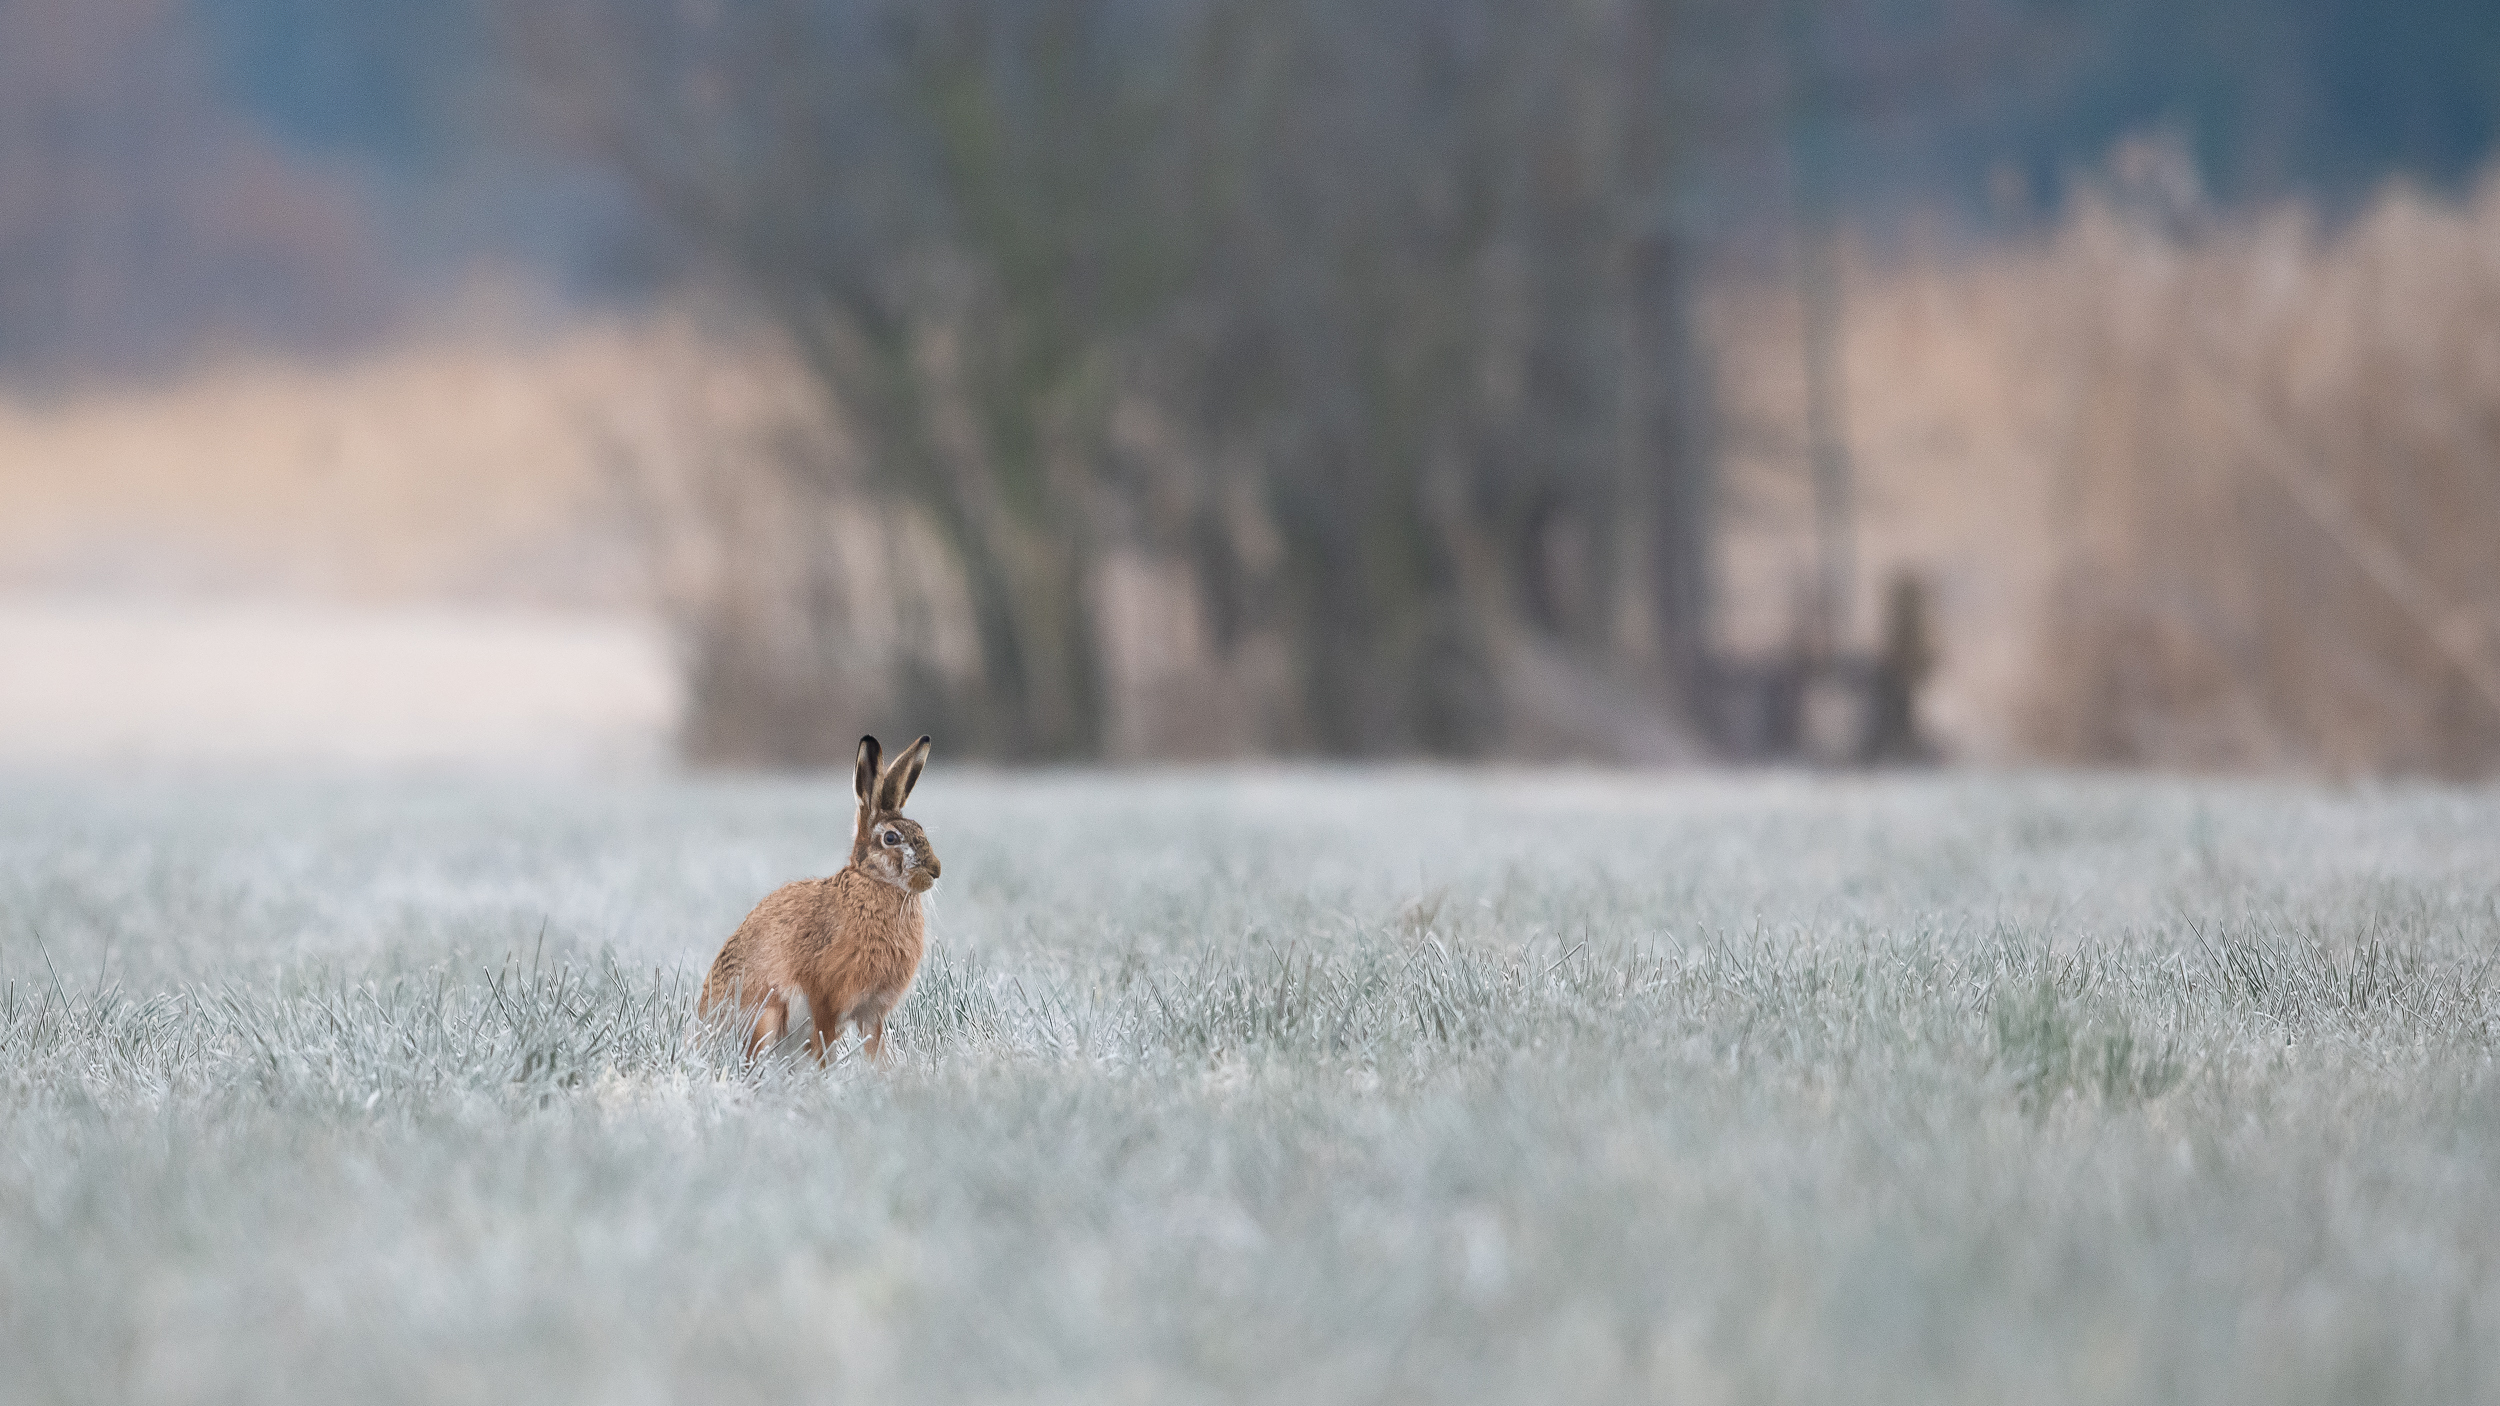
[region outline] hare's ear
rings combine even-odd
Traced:
[[[855,796],[864,808],[872,806],[877,791],[882,750],[876,738],[871,735],[861,737],[857,750],[855,768]]]
[[[878,807],[881,811],[899,812],[916,784],[924,768],[931,745],[931,738],[924,735],[906,749],[886,771],[878,795]]]

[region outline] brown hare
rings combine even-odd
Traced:
[[[702,986],[698,1010],[708,1016],[719,1004],[732,1001],[749,1025],[745,1048],[748,1059],[786,1034],[791,993],[805,997],[814,1027],[809,1047],[825,1062],[844,1024],[857,1023],[870,1059],[881,1059],[885,1020],[912,984],[925,947],[922,896],[938,879],[941,865],[920,825],[900,814],[925,765],[932,739],[923,735],[880,773],[881,745],[870,735],[859,742],[855,775],[858,815],[849,864],[828,878],[788,883],[762,899],[726,941]]]

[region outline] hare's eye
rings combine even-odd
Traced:
[[[899,846],[901,842],[900,834],[897,830],[887,829],[881,836],[882,843],[889,847]]]

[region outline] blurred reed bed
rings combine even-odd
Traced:
[[[1929,704],[1937,731],[1965,756],[2168,766],[2287,768],[2318,773],[2485,774],[2500,757],[2500,330],[2500,181],[2456,201],[2398,185],[2335,223],[2300,205],[2235,215],[2205,205],[2181,159],[2154,144],[2121,151],[2109,176],[2051,229],[2003,246],[1852,260],[1845,351],[1866,580],[1915,569],[1935,582],[1944,663]],[[1799,378],[1794,314],[1785,288],[1723,287],[1712,307],[1724,412],[1723,629],[1743,641],[1777,636],[1801,578],[1805,490],[1792,437]]]
[[[731,413],[684,393],[690,367],[715,366],[736,355],[726,340],[704,336],[688,316],[600,320],[539,331],[449,329],[325,364],[244,353],[202,360],[178,376],[41,394],[0,392],[0,589],[33,596],[89,593],[314,598],[352,603],[485,602],[585,609],[640,607],[650,595],[648,554],[606,468],[615,426],[646,437],[677,428],[696,412]],[[635,408],[661,405],[673,413],[635,417]]]

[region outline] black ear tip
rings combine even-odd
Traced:
[[[915,745],[922,747],[926,747],[931,744],[932,738],[928,735],[922,735]]]

